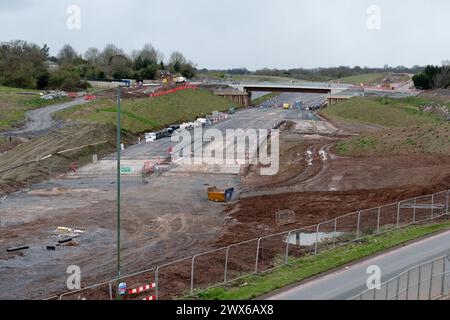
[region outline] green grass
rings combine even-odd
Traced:
[[[357,97],[329,107],[323,110],[321,113],[328,117],[346,123],[359,123],[375,125],[385,127],[405,127],[428,124],[438,124],[444,122],[442,119],[435,115],[429,113],[425,113],[419,110],[418,106],[426,102],[425,100],[412,97],[411,98],[395,99]]]
[[[211,300],[247,300],[255,298],[303,280],[307,278],[333,269],[357,260],[380,252],[387,249],[392,248],[407,242],[433,233],[450,229],[450,222],[444,222],[442,223],[425,225],[411,226],[403,229],[390,232],[380,236],[367,238],[359,243],[352,243],[318,255],[304,258],[291,260],[289,265],[258,276],[249,276],[237,281],[230,285],[214,288],[198,292],[196,296],[200,299]]]
[[[274,92],[260,97],[252,100],[251,103],[252,105],[256,106],[260,105],[266,101],[279,96],[281,94],[279,93]]]
[[[338,79],[339,81],[343,83],[354,84],[360,84],[362,83],[366,85],[372,85],[380,83],[388,74],[389,73],[365,73],[367,74],[362,74],[353,76],[345,77]]]
[[[348,138],[336,144],[336,150],[339,154],[346,155],[404,154],[418,153],[423,154],[450,154],[450,123],[436,115],[420,111],[419,106],[435,103],[428,99],[413,97],[400,99],[378,98],[362,98],[358,97],[327,108],[320,112],[326,117],[342,124],[367,124],[380,127],[384,130],[363,132],[360,136]]]
[[[203,116],[214,111],[226,111],[233,103],[230,101],[215,95],[205,90],[198,89],[196,90],[186,90],[180,91],[164,96],[150,98],[128,99],[124,99],[121,106],[122,114],[122,120],[121,125],[124,130],[134,133],[140,133],[145,131],[158,129],[177,122],[193,121],[197,117]],[[75,121],[85,121],[93,123],[111,124],[115,125],[116,117],[114,103],[112,100],[102,99],[88,104],[61,111],[56,114],[56,117],[66,120]]]
[[[7,93],[28,92],[32,93],[30,92],[38,93],[39,91],[31,89],[27,89],[17,88],[2,86],[0,84],[0,93]]]

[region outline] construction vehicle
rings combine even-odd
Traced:
[[[226,202],[230,201],[232,197],[234,192],[234,188],[229,188],[224,190],[218,189],[215,185],[214,187],[210,187],[207,189],[208,199],[209,201],[218,202]]]
[[[186,83],[186,78],[181,76],[180,77],[176,77],[173,79],[175,84],[181,84]]]
[[[283,109],[287,109],[286,110],[290,109],[290,104],[286,103],[284,104],[283,105]]]

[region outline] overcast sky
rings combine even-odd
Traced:
[[[167,59],[174,50],[180,51],[201,68],[221,68],[244,67],[253,70],[260,68],[324,67],[344,65],[377,66],[440,64],[442,60],[450,59],[450,0],[209,0],[6,0],[0,0],[1,41],[21,39],[33,42],[39,45],[48,44],[53,55],[66,43],[70,43],[78,52],[83,53],[91,45],[102,49],[106,43],[114,43],[128,52],[149,42],[163,52]],[[68,29],[67,20],[72,17],[66,10],[71,4],[80,7],[81,29]]]

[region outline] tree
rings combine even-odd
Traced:
[[[8,86],[24,88],[36,88],[37,84],[37,77],[47,70],[45,64],[46,57],[40,47],[35,44],[20,40],[15,40],[13,41],[0,43],[0,84]]]
[[[163,59],[163,54],[159,51],[154,48],[151,44],[145,44],[143,48],[141,50],[137,50],[133,51],[132,56],[133,61],[139,60],[140,63],[145,65],[142,67],[147,67],[148,65],[152,65],[156,64]]]
[[[94,47],[90,47],[85,53],[84,55],[84,59],[88,61],[91,65],[96,66],[98,66],[99,62],[99,57],[100,53],[98,49]]]
[[[172,53],[169,60],[169,70],[173,73],[180,73],[184,64],[186,64],[187,60],[186,59],[180,52],[176,51]]]
[[[103,50],[99,55],[98,60],[99,58],[99,65],[101,69],[107,77],[112,77],[114,73],[117,77],[122,74],[129,73],[129,60],[124,51],[116,46],[112,44],[107,44]]]
[[[60,64],[71,64],[78,56],[77,52],[68,44],[67,44],[63,46],[63,47],[59,52],[57,56],[58,59]]]
[[[50,73],[46,70],[43,70],[41,74],[38,75],[36,81],[36,85],[37,89],[44,89],[48,88],[49,81],[50,77]]]
[[[416,88],[424,90],[428,90],[432,88],[432,84],[431,80],[427,74],[423,72],[415,75],[414,75],[412,79]]]
[[[195,76],[195,72],[194,68],[191,64],[187,63],[182,66],[181,71],[182,76],[188,78],[193,78]]]
[[[49,59],[50,57],[49,53],[50,49],[47,44],[43,44],[45,45],[41,48],[41,51],[43,55],[46,59]]]
[[[151,65],[139,70],[137,73],[138,78],[141,80],[152,80],[156,79],[157,69],[157,65],[153,64],[155,65]]]

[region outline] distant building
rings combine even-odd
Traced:
[[[46,60],[48,61],[45,61],[45,64],[48,70],[51,71],[57,70],[59,67],[59,65],[57,63],[50,60]]]

